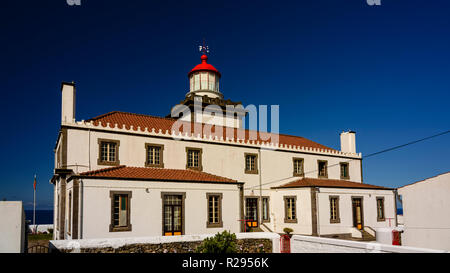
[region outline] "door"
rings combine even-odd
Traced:
[[[258,198],[246,198],[246,215],[247,225],[250,227],[257,227],[258,225]]]
[[[364,226],[363,219],[363,215],[362,198],[360,197],[353,197],[352,200],[353,221],[353,225],[360,230],[362,230]]]
[[[164,195],[164,215],[163,219],[164,223],[164,236],[182,235],[182,195]]]

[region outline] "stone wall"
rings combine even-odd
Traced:
[[[205,238],[215,236],[212,234],[204,234],[202,235],[163,236],[143,237],[117,238],[89,239],[69,240],[53,240],[49,242],[49,246],[50,252],[77,253],[194,253],[199,245],[202,243]],[[279,253],[279,247],[280,237],[277,233],[259,232],[252,233],[236,233],[237,241],[237,253]]]
[[[176,242],[156,244],[130,244],[115,248],[113,247],[81,248],[80,248],[75,251],[75,249],[63,249],[51,248],[53,252],[60,252],[69,253],[73,252],[84,253],[194,253],[202,241],[191,241],[189,242]],[[237,239],[237,253],[272,253],[272,240],[268,239]]]

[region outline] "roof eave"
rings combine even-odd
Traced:
[[[393,188],[376,188],[358,187],[352,187],[334,186],[324,186],[310,185],[307,185],[303,186],[287,186],[271,187],[271,189],[283,189],[302,188],[331,188],[350,189],[354,189],[373,190],[396,190]]]
[[[98,176],[81,175],[73,175],[67,180],[69,181],[75,178],[90,179],[95,179],[122,180],[143,181],[169,182],[182,183],[199,183],[220,184],[235,184],[237,185],[244,184],[244,182],[233,181],[214,181],[192,180],[179,180],[167,179],[145,178],[121,177]]]

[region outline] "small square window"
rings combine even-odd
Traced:
[[[327,161],[319,160],[318,163],[318,177],[321,178],[326,178],[328,177],[327,168]]]
[[[119,157],[119,146],[120,142],[116,140],[98,139],[99,146],[99,150],[98,165],[110,165],[115,166],[120,164]]]
[[[149,167],[158,167],[162,168],[164,167],[163,158],[163,151],[164,147],[163,145],[155,144],[146,144],[146,166]]]
[[[304,176],[304,160],[301,158],[293,158],[293,176]]]
[[[193,169],[201,171],[202,169],[202,149],[198,148],[191,148],[187,147],[186,150],[186,157],[187,155],[186,164],[186,168],[189,169]]]
[[[245,156],[245,173],[248,174],[258,174],[257,158],[257,154],[250,154],[246,153]]]
[[[341,179],[348,179],[350,178],[349,173],[349,163],[345,162],[346,163],[342,162],[340,164],[340,170],[341,176],[340,174]]]

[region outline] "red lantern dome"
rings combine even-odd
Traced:
[[[201,59],[202,63],[196,66],[188,73],[188,77],[193,73],[199,71],[208,71],[216,73],[220,78],[221,76],[221,75],[219,71],[212,65],[207,63],[208,58],[207,55],[203,54],[201,57]]]

